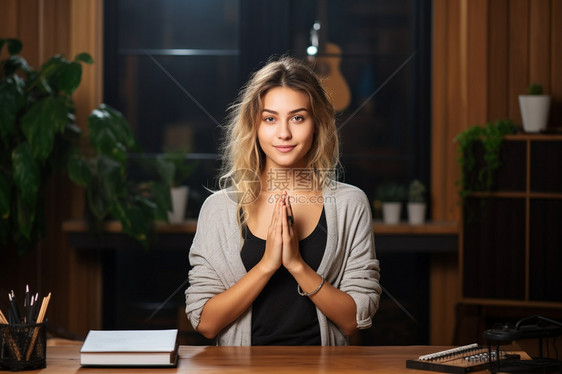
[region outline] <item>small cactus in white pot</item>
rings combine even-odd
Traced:
[[[409,186],[408,193],[408,202],[407,206],[408,214],[408,219],[410,224],[421,224],[425,222],[426,209],[427,205],[426,200],[427,189],[423,183],[416,179],[411,182]]]
[[[407,191],[405,186],[396,182],[388,182],[380,185],[377,189],[377,198],[382,204],[383,221],[388,224],[395,224],[399,223],[401,214],[401,209],[403,201],[406,200]]]

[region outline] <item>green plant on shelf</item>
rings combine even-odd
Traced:
[[[383,203],[388,202],[403,202],[407,197],[407,190],[404,185],[394,181],[389,181],[381,184],[377,187],[376,192],[376,198]]]
[[[514,123],[510,120],[499,120],[494,122],[488,123],[484,127],[476,125],[468,128],[456,136],[454,140],[457,144],[458,161],[461,167],[461,180],[457,182],[459,189],[459,193],[463,201],[472,191],[481,191],[488,192],[492,190],[495,180],[495,174],[497,170],[501,165],[500,154],[504,136],[515,133],[516,129]],[[483,165],[477,170],[476,147],[479,143],[483,149]],[[474,179],[470,178],[476,172],[477,177]]]
[[[527,94],[530,95],[542,95],[543,93],[543,87],[541,84],[537,83],[531,83],[527,88]]]
[[[416,179],[409,184],[408,191],[408,201],[414,203],[422,203],[426,202],[426,197],[427,189],[425,185],[420,181]]]

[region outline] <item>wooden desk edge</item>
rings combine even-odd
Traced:
[[[174,369],[166,368],[150,370],[155,373],[217,372],[224,373],[283,373],[290,370],[296,373],[315,373],[319,372],[332,373],[348,372],[353,373],[427,373],[427,371],[415,369],[406,369],[406,361],[416,359],[421,355],[438,352],[454,347],[444,346],[416,345],[406,346],[353,346],[331,347],[310,346],[300,347],[290,346],[246,347],[187,346],[183,345],[179,347],[179,358],[178,367]],[[47,369],[40,370],[50,373],[76,373],[80,368],[80,346],[47,346]],[[138,373],[140,368],[98,368],[95,373]]]

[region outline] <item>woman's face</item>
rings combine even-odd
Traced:
[[[276,87],[269,90],[263,98],[263,109],[260,115],[257,133],[259,143],[266,157],[265,170],[269,171],[278,168],[306,168],[306,156],[310,149],[313,142],[315,127],[312,117],[309,98],[305,93],[285,87]]]

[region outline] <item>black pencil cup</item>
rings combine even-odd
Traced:
[[[46,322],[35,324],[0,324],[0,370],[20,371],[38,369],[46,367]]]

